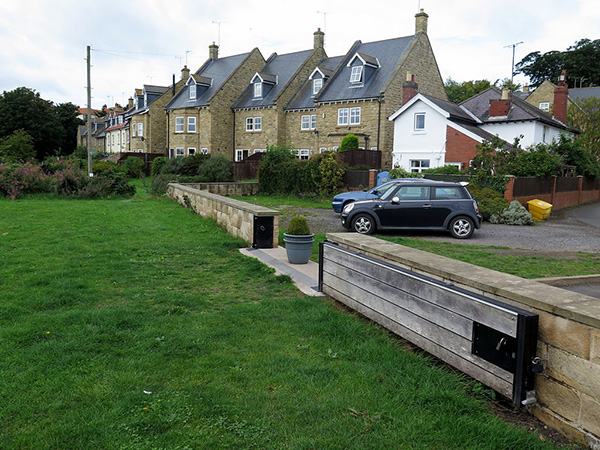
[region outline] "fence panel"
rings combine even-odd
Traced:
[[[552,177],[543,178],[531,177],[517,177],[515,180],[513,193],[514,197],[525,197],[534,195],[551,194],[552,190],[553,181]]]
[[[369,185],[369,170],[347,170],[343,177],[343,181],[344,185],[348,188],[367,188]]]
[[[377,151],[357,149],[352,149],[338,153],[342,161],[350,166],[364,165],[369,167],[373,169],[381,169],[381,152]]]
[[[579,179],[571,177],[557,177],[556,192],[565,192],[578,191],[579,183]]]

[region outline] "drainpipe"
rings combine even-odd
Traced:
[[[168,110],[166,111],[167,119],[167,146],[165,150],[166,157],[169,158],[170,138],[170,111]]]
[[[232,109],[233,116],[232,135],[232,157],[231,161],[234,162],[235,160],[235,147],[236,131],[235,127],[236,123],[236,112],[234,108],[230,108]]]
[[[380,142],[380,137],[381,117],[381,93],[378,99],[378,115],[377,136],[377,148],[381,153]],[[382,165],[380,162],[380,170],[382,169]]]

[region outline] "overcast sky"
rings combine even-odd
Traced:
[[[146,84],[169,86],[174,73],[179,80],[181,67],[186,64],[195,72],[208,57],[208,46],[214,41],[220,45],[220,57],[248,52],[257,46],[266,59],[274,52],[281,54],[309,49],[313,47],[313,32],[320,28],[325,31],[326,52],[330,56],[344,55],[355,41],[369,42],[415,34],[415,13],[422,7],[429,16],[428,33],[443,79],[450,77],[457,81],[511,78],[512,44],[521,43],[515,47],[515,64],[530,52],[564,51],[581,38],[600,39],[600,2],[596,0],[502,0],[498,1],[436,0],[306,0],[302,1],[264,0],[257,2],[242,0],[104,0],[100,1],[38,0],[4,0],[0,6],[0,93],[23,86],[34,89],[45,99],[58,103],[70,102],[83,107],[87,105],[86,46],[91,46],[92,107],[99,108],[104,104],[125,103],[135,90]],[[524,84],[528,79],[516,75],[515,81]]]

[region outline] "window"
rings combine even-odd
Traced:
[[[132,125],[132,136],[135,137],[136,137],[136,131],[137,125],[138,124],[134,123]]]
[[[542,142],[545,143],[547,142],[548,133],[549,129],[548,126],[544,125],[543,127],[543,131]]]
[[[457,187],[434,187],[434,194],[435,198],[439,200],[443,200],[462,199],[463,197],[463,193],[461,189]]]
[[[187,132],[194,133],[196,132],[196,117],[188,117],[187,120]]]
[[[353,107],[355,108],[350,108],[350,125],[356,125],[360,124],[361,118],[361,108],[359,107]]]
[[[548,112],[550,111],[550,103],[548,102],[540,102],[539,105],[539,109],[543,111]]]
[[[316,115],[302,115],[301,118],[301,129],[304,130],[312,130],[316,129]]]
[[[348,125],[348,108],[341,108],[339,109],[338,110],[338,125]]]
[[[196,148],[190,147],[188,149],[188,156],[192,156],[196,154]]]
[[[246,158],[247,158],[249,154],[249,150],[247,149],[236,149],[235,160],[236,162],[241,161]]]
[[[320,147],[319,149],[319,153],[323,153],[327,151],[327,148],[325,147]]]
[[[267,149],[254,149],[254,153],[266,153],[267,151]]]
[[[378,147],[374,146],[369,148],[371,149],[369,150],[374,151],[378,151]]]
[[[176,147],[175,152],[175,157],[184,157],[184,148],[182,147]]]
[[[183,133],[184,131],[184,117],[176,117],[175,120],[175,133]]]
[[[138,136],[143,136],[143,123],[138,123]]]
[[[310,153],[308,149],[298,149],[296,152],[298,159],[305,160],[309,159],[309,155]]]
[[[191,84],[189,87],[189,100],[195,100],[196,98],[196,91],[197,87],[195,84]]]
[[[312,85],[313,90],[312,92],[314,96],[315,95],[320,91],[323,85],[323,79],[321,78],[317,78],[319,79],[313,79],[313,87]]]
[[[201,148],[201,151],[200,149],[201,154],[205,155],[208,154],[208,148]]]
[[[262,97],[262,83],[258,82],[259,83],[254,83],[254,98],[258,98]]]
[[[416,113],[414,116],[414,130],[417,131],[424,131],[425,129],[425,113]]]
[[[362,78],[362,76],[363,66],[353,66],[352,69],[350,79],[350,83],[357,83],[361,82]]]
[[[118,116],[118,124],[122,124],[123,122],[123,116]]]
[[[247,117],[246,120],[246,131],[261,131],[262,129],[262,118],[260,117]]]
[[[419,173],[423,170],[428,169],[430,166],[430,160],[410,160],[410,168],[412,173]]]
[[[416,186],[403,186],[394,194],[402,200],[406,201],[411,200],[429,200],[430,196],[430,187]],[[391,189],[387,192],[393,192],[393,189]]]

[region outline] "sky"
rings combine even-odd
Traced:
[[[485,79],[493,82],[511,77],[514,43],[515,64],[531,52],[564,51],[579,39],[600,39],[600,2],[596,0],[501,0],[497,1],[437,0],[305,0],[301,2],[266,0],[251,2],[244,0],[98,0],[6,0],[0,6],[0,92],[10,91],[23,86],[35,90],[43,98],[58,104],[69,102],[82,107],[87,106],[87,84],[86,51],[90,45],[92,100],[92,107],[113,106],[115,102],[124,105],[137,89],[146,84],[170,86],[174,73],[177,81],[185,64],[194,72],[207,60],[209,44],[218,43],[220,57],[246,53],[257,47],[266,59],[274,52],[281,54],[313,48],[313,33],[319,28],[325,32],[325,49],[329,57],[345,54],[355,41],[369,42],[411,35],[415,33],[415,14],[422,8],[428,15],[428,34],[443,80],[450,77],[457,82]],[[527,78],[516,74],[515,83],[527,84]]]

